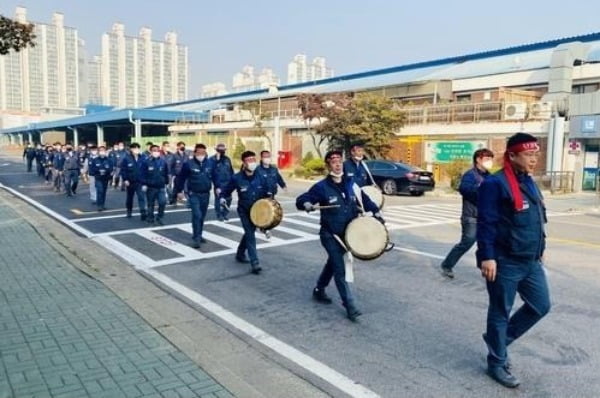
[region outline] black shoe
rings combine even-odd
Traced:
[[[348,319],[353,322],[356,322],[358,317],[363,313],[359,310],[353,305],[348,306],[344,303],[344,307],[346,307],[347,315]]]
[[[147,215],[144,213],[143,212],[140,216],[140,220],[142,221],[146,221],[147,219]]]
[[[207,242],[206,239],[202,238],[200,238],[199,242],[202,243],[206,243]]]
[[[320,289],[315,287],[313,291],[312,296],[314,300],[320,303],[326,304],[330,304],[332,303],[332,299],[327,295],[324,289]]]
[[[228,216],[223,216],[222,219],[223,217],[223,221],[228,222],[226,221],[230,221],[229,220]]]
[[[218,216],[217,219],[219,222],[223,222],[224,220],[225,219],[221,216]]]
[[[104,207],[100,207],[102,206],[98,207],[98,212],[101,212],[105,210]]]
[[[191,243],[191,247],[195,249],[199,249],[201,246],[199,241],[194,240],[192,244]]]
[[[453,270],[451,268],[447,268],[443,266],[440,266],[441,271],[442,275],[450,279],[453,279],[455,275],[454,274]]]
[[[262,269],[259,264],[260,263],[256,263],[251,265],[251,272],[256,275],[258,275],[262,270]]]
[[[146,222],[150,224],[154,224],[154,219],[152,218],[146,218]]]
[[[508,354],[508,352],[507,351],[506,361],[504,366],[507,371],[510,371],[512,368],[512,363]],[[487,334],[483,332],[482,337],[487,346],[489,347],[489,344],[487,340]]]
[[[250,262],[248,258],[244,256],[239,256],[237,254],[235,258],[237,262],[241,263],[246,264]]]
[[[126,216],[127,218],[131,218],[132,216],[132,211],[127,211]]]
[[[499,366],[492,367],[488,367],[487,374],[493,379],[500,384],[508,388],[515,388],[520,385],[520,381],[505,368],[507,367]]]
[[[161,218],[157,218],[155,222],[156,225],[163,226],[164,224],[163,220]]]

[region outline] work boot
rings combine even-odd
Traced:
[[[146,221],[147,217],[147,214],[145,212],[141,212],[140,216],[140,220],[142,221]]]
[[[346,304],[342,304],[346,307],[347,315],[348,319],[353,322],[357,321],[359,316],[362,315],[362,312],[356,308],[353,304],[348,305]]]
[[[235,259],[236,259],[237,262],[246,264],[250,262],[246,256],[244,255],[236,255]]]
[[[251,264],[251,272],[256,275],[260,274],[260,273],[262,270],[258,262]]]
[[[326,304],[330,304],[332,303],[332,299],[327,295],[324,288],[320,289],[319,288],[315,287],[313,291],[312,296],[314,300],[320,303]]]
[[[194,240],[191,245],[191,247],[195,249],[199,249],[201,246],[199,241],[198,240]]]
[[[508,388],[514,388],[519,387],[520,381],[505,368],[507,367],[499,366],[492,366],[487,368],[487,374],[493,379],[500,384]]]
[[[163,218],[157,218],[155,222],[155,224],[159,226],[163,226],[164,224],[163,220],[161,219]]]
[[[441,267],[440,265],[441,273],[442,275],[450,279],[453,279],[455,275],[454,274],[453,270],[451,268],[447,268],[442,265]]]
[[[512,363],[508,354],[508,351],[507,351],[505,364],[504,365],[504,366],[509,372],[512,368]],[[487,334],[483,332],[482,337],[484,341],[488,347],[489,349],[489,344],[487,340]]]

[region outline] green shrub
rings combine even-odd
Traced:
[[[304,166],[307,172],[311,175],[324,175],[325,173],[326,167],[323,159],[316,158],[316,159],[309,160]]]
[[[450,163],[446,166],[446,172],[450,179],[450,185],[453,190],[457,191],[459,187],[461,178],[463,173],[471,167],[471,163],[467,160],[461,159],[463,160],[455,160]]]
[[[310,151],[306,153],[306,154],[303,158],[301,164],[304,166],[310,161],[314,159],[314,156],[312,152]]]

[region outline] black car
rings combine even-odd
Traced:
[[[415,196],[422,196],[425,192],[434,190],[435,184],[433,173],[421,169],[413,166],[402,163],[385,160],[367,160],[365,162],[370,171],[375,181],[385,194],[392,195],[398,193],[409,193]]]

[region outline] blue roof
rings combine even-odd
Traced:
[[[130,117],[134,120],[140,119],[144,121],[165,122],[187,121],[204,122],[208,121],[208,114],[204,112],[191,112],[179,110],[161,110],[141,108],[131,109],[122,109],[91,113],[87,115],[36,123],[31,123],[27,125],[1,130],[2,133],[20,133],[34,131],[44,131],[56,129],[63,129],[69,127],[75,127],[99,124],[109,122],[128,121]]]

